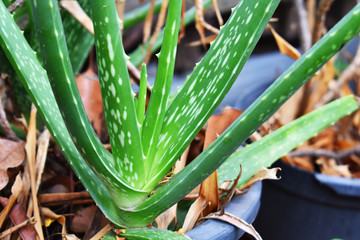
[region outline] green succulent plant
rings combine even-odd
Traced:
[[[275,81],[214,143],[200,154],[194,161],[164,184],[158,184],[171,168],[220,103],[236,79],[275,10],[280,0],[256,1],[242,1],[232,10],[232,14],[205,56],[197,65],[182,87],[170,101],[169,97],[174,68],[181,14],[182,0],[170,0],[159,60],[157,72],[146,114],[145,107],[146,66],[142,68],[139,98],[135,98],[130,82],[126,64],[129,59],[123,49],[115,3],[111,0],[89,0],[94,26],[99,76],[106,120],[111,141],[112,155],[107,151],[97,137],[87,117],[76,86],[57,1],[53,0],[32,0],[31,5],[44,67],[39,63],[38,59],[2,2],[0,2],[0,44],[24,86],[31,97],[53,137],[81,181],[105,215],[116,227],[129,228],[124,234],[130,239],[150,239],[155,234],[163,239],[184,238],[179,235],[162,230],[142,228],[130,229],[137,227],[144,227],[151,223],[155,218],[180,200],[222,164],[227,159],[236,159],[244,168],[243,183],[261,167],[267,166],[299,144],[311,137],[340,118],[358,109],[359,105],[353,96],[342,98],[327,105],[235,153],[237,148],[348,41],[360,31],[360,5],[358,5],[318,42]]]

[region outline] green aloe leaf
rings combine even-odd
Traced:
[[[124,237],[129,240],[148,240],[156,239],[177,240],[188,240],[190,239],[182,235],[172,231],[154,228],[140,228],[138,229],[128,229],[124,230],[124,232],[119,234],[120,237]]]
[[[52,88],[62,115],[68,130],[79,152],[95,173],[104,183],[109,190],[116,204],[120,207],[130,207],[137,204],[147,197],[148,192],[137,189],[128,184],[128,179],[121,178],[116,170],[116,165],[112,156],[105,148],[97,137],[88,119],[78,92],[67,52],[63,29],[61,24],[59,11],[56,0],[38,1],[33,0],[32,5],[36,27],[44,61]],[[50,19],[52,24],[42,24]],[[103,10],[103,4],[98,8]]]
[[[137,229],[127,229],[119,230],[120,234],[117,236],[122,237],[123,237],[129,240],[150,240],[154,239],[179,240],[189,240],[189,238],[177,233],[167,230],[160,229],[154,228],[139,228]],[[110,232],[105,235],[107,236],[104,236],[103,240],[113,240],[118,238],[116,238],[116,234],[114,231],[110,231]]]
[[[162,125],[164,120],[169,97],[174,70],[176,56],[177,44],[181,18],[181,14],[182,0],[178,0],[176,1],[170,1],[168,8],[168,15],[164,32],[164,40],[159,55],[159,61],[158,68],[149,103],[142,128],[142,145],[144,149],[144,152],[147,157],[146,162],[148,170],[153,163],[153,157],[155,153]]]
[[[154,160],[152,175],[149,176],[148,187],[151,188],[164,176],[207,120],[211,115],[224,97],[234,82],[256,44],[278,4],[279,0],[265,1],[267,2],[245,1],[241,1],[233,11],[232,16],[222,28],[220,34],[211,46],[207,54],[196,67],[173,101],[168,108],[166,114],[159,139],[156,146],[157,151]]]
[[[127,59],[123,48],[118,20],[118,16],[116,11],[115,2],[111,0],[102,1],[92,0],[91,3],[95,34],[95,40],[100,82],[106,120],[109,132],[116,170],[123,179],[132,187],[140,189],[144,185],[145,179],[145,160],[141,145],[140,134],[134,100],[134,94],[132,91],[126,63]]]
[[[353,96],[347,96],[330,103],[284,126],[264,137],[260,140],[248,145],[244,148],[233,154],[220,166],[218,176],[219,185],[226,180],[232,180],[236,178],[240,170],[240,163],[242,167],[242,173],[238,185],[239,187],[243,185],[262,167],[267,167],[289,152],[296,147],[315,135],[330,124],[332,124],[339,119],[354,112],[359,108],[358,103]]]
[[[148,40],[145,44],[141,45],[134,50],[133,52],[129,54],[130,60],[135,66],[140,66],[141,64],[144,60],[147,54],[148,49],[150,40]],[[193,6],[185,12],[185,20],[184,25],[187,26],[195,20],[195,16],[196,10],[195,6]],[[152,53],[155,53],[161,46],[163,41],[164,35],[164,29],[162,29],[159,33],[157,38],[153,46],[152,47]],[[205,9],[211,5],[212,1],[213,0],[205,0],[203,4],[203,8]]]
[[[145,110],[146,106],[147,88],[147,69],[145,64],[142,65],[141,73],[139,91],[138,95],[137,110],[137,116],[140,126],[142,126],[144,118]]]
[[[160,213],[174,204],[199,184],[216,169],[276,110],[289,97],[313,74],[332,56],[336,53],[339,48],[359,32],[360,24],[360,3],[350,12],[326,35],[276,80],[245,112],[211,145],[204,151],[189,165],[183,170],[177,174],[167,183],[157,189],[153,195],[130,212],[121,213],[126,215],[126,219],[142,219],[138,221],[150,222]],[[233,13],[230,19],[239,19],[238,11],[247,7],[244,7],[239,10],[240,3]],[[223,29],[234,27],[227,24]],[[228,50],[233,52],[234,47]],[[184,142],[177,138],[179,143]],[[249,2],[245,1],[244,3],[252,4]]]
[[[69,46],[68,51],[70,60],[74,74],[77,74],[81,69],[88,56],[90,51],[94,44],[94,39],[92,35],[75,19],[73,17],[70,13],[65,10],[61,10],[61,15],[63,26],[65,34],[67,46]],[[90,9],[89,0],[78,0],[79,3],[83,10],[88,14],[90,14]]]
[[[100,208],[111,221],[121,226],[123,221],[119,215],[117,206],[113,202],[108,190],[105,186],[88,166],[77,150],[67,130],[62,118],[50,85],[46,72],[37,59],[36,55],[28,44],[9,13],[2,2],[0,2],[0,44],[27,91],[30,95],[39,112],[42,116],[47,127],[77,175]]]

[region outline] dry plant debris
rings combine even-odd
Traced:
[[[333,126],[327,128],[315,138],[309,140],[287,156],[283,157],[284,161],[290,164],[295,165],[310,171],[315,171],[318,169],[323,173],[338,176],[356,178],[360,177],[360,171],[358,147],[360,142],[359,132],[359,119],[360,113],[358,112],[349,117],[338,122]],[[278,110],[275,121],[276,122],[269,131],[272,131],[309,112],[337,98],[351,94],[359,95],[359,72],[360,44],[358,44],[356,54],[352,57],[348,57],[349,54],[344,50],[339,55],[327,62],[319,72]],[[312,37],[312,44],[318,41],[326,32],[325,20],[328,12],[334,0],[322,0],[318,3],[313,0],[308,0],[306,3],[306,9],[301,7],[297,6],[297,10],[299,13],[299,22],[309,24],[306,26],[299,26],[307,30]],[[285,40],[270,26],[269,27],[276,41],[280,52],[294,59],[300,57],[295,48]],[[339,63],[346,65],[342,70],[338,68]],[[349,87],[354,83],[357,87]]]

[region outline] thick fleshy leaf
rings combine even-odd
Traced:
[[[141,45],[135,49],[132,53],[129,54],[130,58],[130,61],[136,66],[140,66],[143,61],[145,58],[148,51],[150,41],[148,41],[143,45]],[[184,25],[187,26],[194,21],[195,17],[195,10],[196,12],[195,6],[186,11],[185,16],[185,20]],[[164,35],[164,30],[161,30],[159,33],[157,38],[155,42],[152,47],[152,53],[155,53],[161,46],[163,41]],[[204,9],[210,6],[212,0],[205,0],[203,4]]]
[[[146,161],[147,169],[151,169],[153,162],[153,157],[157,149],[157,144],[159,140],[159,136],[165,116],[174,70],[177,46],[178,37],[180,26],[181,14],[182,0],[175,1],[169,1],[168,15],[164,32],[164,40],[159,55],[159,62],[155,80],[142,129],[142,145],[144,149],[144,153],[147,157]]]
[[[240,170],[240,163],[242,167],[242,173],[238,185],[240,187],[246,183],[261,167],[267,167],[289,152],[297,146],[314,136],[323,129],[334,122],[358,109],[359,107],[357,102],[353,96],[348,96],[330,103],[321,108],[298,119],[281,128],[259,140],[249,145],[230,156],[219,169],[219,184],[226,180],[230,180],[235,179]]]
[[[163,186],[158,188],[153,195],[138,206],[131,212],[124,212],[128,219],[133,218],[150,223],[154,217],[177,202],[206,178],[210,174],[216,169],[271,115],[290,96],[313,74],[332,56],[336,53],[339,48],[359,32],[360,24],[360,4],[359,4],[350,12],[312,48],[306,53],[275,81],[242,115],[211,145],[184,169]],[[239,8],[236,9],[230,19],[239,19],[238,14]],[[357,103],[352,99],[350,99],[352,107],[344,111],[350,111]],[[268,2],[260,2],[263,4],[273,4]],[[231,24],[224,27],[232,28]],[[234,47],[228,50],[233,52]]]
[[[45,71],[41,66],[37,59],[35,54],[25,40],[23,36],[2,2],[0,2],[0,44],[10,61],[43,118],[46,125],[71,165],[77,175],[82,181],[84,185],[102,210],[110,220],[119,225],[123,225],[117,207],[116,207],[108,190],[94,173],[88,166],[77,150],[69,134],[63,121]],[[101,175],[104,181],[109,181],[114,185],[117,181],[115,176],[112,180],[111,175],[105,176]],[[98,170],[105,167],[98,166]]]
[[[159,139],[156,148],[157,149],[152,169],[152,174],[149,178],[148,185],[151,188],[159,181],[174,163],[207,120],[215,110],[234,82],[256,44],[278,4],[279,0],[272,0],[265,3],[252,1],[241,1],[233,10],[233,14],[221,30],[220,34],[211,46],[207,54],[197,66],[175,98],[168,108]]]
[[[121,38],[120,28],[118,22],[118,16],[116,10],[115,2],[111,0],[101,1],[92,0],[91,3],[95,34],[95,41],[101,90],[104,104],[105,115],[110,138],[116,171],[130,186],[137,188],[141,188],[144,184],[145,180],[144,167],[144,157],[140,140],[140,130],[138,126],[134,101],[134,96],[131,87],[130,80],[126,64],[127,58],[124,51]]]

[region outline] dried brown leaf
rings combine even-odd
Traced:
[[[350,172],[349,167],[348,165],[338,165],[334,159],[328,159],[320,158],[316,160],[316,163],[319,164],[321,172],[324,174],[351,178],[352,177],[352,173]]]
[[[31,111],[29,127],[27,136],[26,141],[25,147],[27,159],[27,165],[29,170],[31,190],[31,199],[33,203],[33,214],[36,220],[35,226],[39,239],[42,240],[44,239],[44,237],[41,225],[42,221],[38,204],[36,188],[36,174],[35,163],[36,135],[36,117],[37,111],[35,107],[33,106]]]
[[[217,0],[212,0],[212,5],[213,3],[214,10],[216,14],[216,16],[218,20],[219,25],[221,26],[225,23],[224,22],[222,18],[220,10],[218,6]]]
[[[282,169],[278,168],[274,168],[268,169],[263,167],[257,171],[249,180],[240,190],[248,189],[254,184],[259,181],[264,180],[278,180],[282,177],[278,177],[277,174],[278,171]]]
[[[221,134],[239,117],[242,112],[241,110],[234,109],[230,108],[226,108],[224,112],[220,114],[211,116],[208,122],[208,126],[205,133],[204,149],[208,147],[212,142],[216,140],[217,136]],[[206,199],[207,205],[204,210],[203,215],[205,216],[210,213],[218,210],[220,206],[220,198],[218,188],[217,173],[217,169],[214,173],[209,176],[206,180],[201,183],[199,195]]]
[[[152,51],[152,47],[154,44],[165,22],[166,15],[166,11],[168,7],[169,0],[163,0],[160,11],[158,17],[158,18],[153,35],[151,36],[147,51],[147,54],[144,60],[144,63],[148,63],[150,59]]]
[[[187,214],[186,215],[182,229],[186,232],[192,229],[194,226],[199,217],[205,208],[207,204],[205,197],[201,196],[194,202],[189,209]]]
[[[92,220],[97,208],[97,207],[93,205],[88,207],[78,210],[80,211],[77,211],[75,216],[72,220],[71,225],[71,231],[81,233],[86,231]]]
[[[177,203],[170,208],[157,217],[155,220],[156,223],[158,228],[163,229],[167,229],[169,225],[173,220],[175,218],[176,221]]]
[[[62,234],[63,239],[68,240],[79,240],[81,239],[76,236],[77,235],[71,234]]]
[[[18,166],[24,161],[25,157],[24,142],[16,142],[4,139],[0,139],[0,190],[4,188],[7,184],[9,180],[7,173],[7,169],[16,167]]]
[[[37,154],[36,159],[36,191],[38,191],[39,187],[41,182],[42,176],[44,169],[47,156],[48,149],[50,138],[50,133],[46,128],[42,133],[39,138]]]
[[[103,105],[101,93],[100,84],[97,78],[97,74],[93,71],[91,63],[87,71],[77,76],[76,81],[79,91],[82,100],[87,114],[89,118],[90,122],[92,122],[94,128],[98,135],[100,135],[104,125],[103,111]]]
[[[51,210],[48,208],[41,208],[41,211],[43,215],[45,218],[45,226],[48,227],[53,221],[57,221],[58,223],[62,225],[62,234],[66,234],[66,220],[65,216],[61,215],[59,215],[55,213]]]
[[[279,49],[281,53],[286,55],[296,60],[301,56],[300,52],[283,38],[275,31],[271,25],[266,26],[270,29],[275,39]]]
[[[153,19],[154,13],[154,8],[156,1],[157,0],[151,0],[150,8],[149,8],[148,12],[144,21],[143,34],[143,43],[146,43],[150,37],[151,33]]]
[[[25,210],[21,205],[21,204],[16,203],[12,208],[9,214],[11,220],[14,225],[16,225],[20,224],[25,221],[29,220],[26,216],[26,214]],[[22,239],[31,240],[35,240],[36,238],[36,232],[33,226],[34,225],[25,225],[27,226],[20,228],[19,233]],[[0,196],[0,204],[5,207],[8,203],[10,201],[6,198]]]
[[[9,199],[8,203],[1,212],[0,215],[0,230],[5,220],[17,199],[21,193],[23,188],[23,185],[20,174],[18,174],[13,185],[11,189],[12,194]]]
[[[95,240],[102,239],[112,228],[113,227],[109,224],[108,223],[105,227],[100,230],[97,234],[93,236],[90,240]]]
[[[60,3],[60,5],[70,13],[80,24],[84,26],[87,31],[89,31],[93,36],[94,34],[94,29],[92,21],[90,17],[86,14],[77,1],[61,0]]]
[[[252,236],[257,240],[262,240],[261,236],[259,234],[254,228],[252,225],[241,219],[229,213],[224,212],[226,213],[222,214],[216,213],[211,214],[204,218],[205,219],[215,219],[223,221],[231,224],[238,228],[242,229],[245,232],[251,235]]]
[[[291,97],[281,106],[277,112],[277,118],[281,125],[285,125],[296,119],[297,116],[300,110],[300,105],[305,89],[306,88],[302,87]]]

